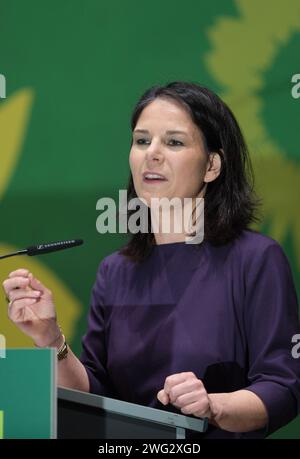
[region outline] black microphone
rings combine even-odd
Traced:
[[[83,245],[83,239],[77,239],[75,240],[70,240],[54,242],[42,244],[31,246],[25,249],[12,253],[6,255],[0,256],[0,259],[8,258],[13,256],[26,254],[29,256],[33,256],[52,252],[69,248],[76,246]]]

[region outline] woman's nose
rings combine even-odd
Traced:
[[[147,149],[146,154],[146,160],[150,162],[162,162],[164,158],[161,146],[158,142],[152,142]]]

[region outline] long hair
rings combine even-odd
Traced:
[[[207,185],[204,203],[204,239],[214,245],[223,245],[237,238],[252,222],[257,221],[256,212],[259,202],[254,192],[253,172],[246,144],[240,128],[233,114],[227,105],[212,91],[197,84],[179,81],[170,83],[164,86],[155,86],[147,90],[141,97],[134,108],[131,119],[131,128],[133,132],[143,109],[157,98],[171,99],[180,103],[189,113],[193,121],[201,133],[208,153],[217,152],[221,158],[221,171],[218,177]],[[148,256],[155,241],[151,228],[151,215],[148,209],[149,232],[132,234],[128,243],[120,252],[134,261],[142,261]],[[127,191],[128,200],[137,197],[133,181],[132,174],[130,174]],[[129,219],[132,212],[128,212]]]

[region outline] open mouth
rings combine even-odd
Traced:
[[[167,181],[167,180],[163,175],[155,173],[144,173],[143,176],[143,181],[146,183],[157,183]]]

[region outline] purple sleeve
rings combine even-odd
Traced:
[[[258,257],[253,259],[246,281],[245,326],[247,336],[248,348],[249,370],[248,377],[250,384],[246,389],[253,392],[263,401],[268,413],[267,436],[293,419],[300,410],[300,360],[292,357],[292,337],[299,332],[298,304],[289,264],[282,250],[278,244],[274,243],[264,250]]]
[[[88,317],[88,324],[87,333],[83,336],[82,343],[82,348],[83,348],[80,359],[83,364],[84,365],[88,375],[90,386],[90,392],[100,395],[109,396],[110,394],[108,378],[106,370],[106,363],[107,355],[105,342],[104,325],[104,314],[103,307],[105,302],[106,268],[104,259],[100,265],[97,274],[97,278],[92,290],[90,310]]]

